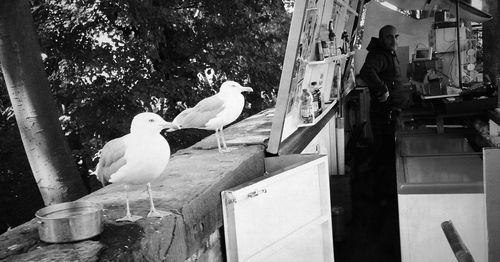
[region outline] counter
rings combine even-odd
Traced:
[[[413,133],[398,133],[396,144],[396,155],[398,198],[398,206],[400,229],[401,252],[402,262],[455,261],[454,255],[440,226],[442,222],[451,220],[462,239],[476,261],[487,261],[487,245],[486,206],[483,182],[483,166],[482,153],[475,151],[469,140],[459,134]]]

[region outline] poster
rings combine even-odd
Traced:
[[[290,90],[290,94],[286,112],[288,115],[294,108],[298,108],[299,100],[302,89],[304,83],[303,79],[305,74],[307,64],[310,58],[314,54],[315,42],[315,32],[318,25],[318,8],[312,8],[306,10],[303,24],[301,30],[299,45],[293,72],[292,77],[292,82]]]

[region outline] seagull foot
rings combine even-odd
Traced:
[[[138,220],[143,218],[143,217],[135,215],[128,215],[124,217],[116,220],[116,222],[127,222],[125,221],[132,222],[136,222]]]
[[[174,213],[168,211],[164,211],[153,209],[155,210],[150,210],[150,211],[147,216],[148,217],[155,217],[159,218],[171,215]]]
[[[229,147],[221,149],[218,151],[221,153],[228,153],[237,149],[239,148],[236,147]]]

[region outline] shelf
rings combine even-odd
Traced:
[[[439,56],[440,55],[452,54],[456,54],[457,52],[457,50],[453,49],[452,50],[436,52],[434,52],[434,54]],[[461,48],[460,52],[465,52],[471,48]],[[427,61],[429,61],[428,59]]]
[[[346,54],[342,54],[330,57],[324,59],[323,61],[330,62],[332,62],[347,58],[348,57],[354,55],[355,51],[352,51]]]
[[[311,123],[304,124],[300,124],[299,123],[298,128],[303,127],[313,126],[320,121],[324,116],[328,114],[328,112],[334,108],[337,103],[337,101],[336,99],[330,102],[332,103],[328,102],[330,104],[326,104],[327,106],[328,105],[318,117]]]
[[[457,97],[461,95],[459,94],[448,94],[446,95],[437,95],[429,96],[421,95],[421,99],[425,100],[438,99],[444,98]]]
[[[314,125],[300,127],[284,140],[282,142],[278,151],[278,155],[295,154],[300,154],[312,140],[328,123],[335,115],[338,111],[339,107],[335,99],[325,110],[320,117],[316,120]]]

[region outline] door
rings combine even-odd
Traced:
[[[266,161],[273,170],[268,170],[269,174],[263,177],[229,190],[222,192],[226,250],[228,262],[243,261],[253,262],[280,261],[294,262],[323,261],[334,261],[330,206],[330,198],[327,157],[318,155],[291,155],[293,156],[275,157]]]

